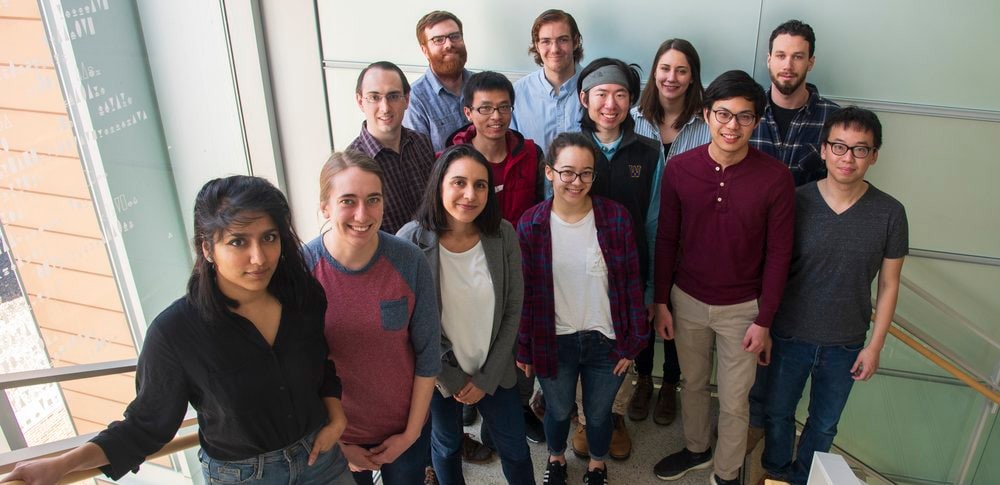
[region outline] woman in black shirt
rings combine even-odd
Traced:
[[[50,484],[71,471],[99,467],[109,477],[116,480],[137,467],[174,436],[190,404],[197,411],[202,469],[207,482],[260,484],[285,483],[353,483],[337,442],[347,423],[340,404],[341,386],[324,340],[325,296],[317,281],[309,274],[299,250],[300,242],[292,229],[289,206],[280,191],[262,178],[234,176],[207,182],[195,201],[194,222],[196,262],[185,295],[159,314],[148,329],[136,370],[137,396],[125,411],[125,420],[115,422],[88,443],[62,455],[21,463],[4,480],[20,479],[29,484]]]

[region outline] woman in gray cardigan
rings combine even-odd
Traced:
[[[442,325],[442,369],[431,404],[432,430],[432,461],[441,485],[463,484],[461,449],[463,434],[461,410],[463,404],[476,404],[495,443],[507,481],[512,484],[534,484],[533,469],[526,441],[524,424],[516,381],[513,351],[520,319],[523,296],[520,251],[516,234],[509,222],[503,220],[492,186],[492,174],[487,160],[469,144],[450,146],[435,162],[423,202],[414,220],[401,228],[397,235],[416,244],[428,259],[438,287]]]

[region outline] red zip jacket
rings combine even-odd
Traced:
[[[503,218],[516,225],[524,211],[543,200],[543,190],[541,170],[543,157],[541,149],[530,139],[525,139],[519,132],[508,129],[506,133],[507,153],[502,189],[496,192]],[[446,147],[458,144],[471,143],[476,134],[475,125],[469,124],[450,135],[446,140]]]

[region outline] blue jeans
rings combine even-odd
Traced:
[[[814,452],[828,452],[837,433],[837,425],[854,382],[850,371],[864,344],[819,346],[791,338],[784,338],[773,334],[772,359],[768,373],[768,388],[765,412],[765,447],[761,464],[771,474],[797,485],[806,483]],[[811,386],[808,417],[799,441],[795,460],[791,459],[795,440],[795,412],[807,381],[811,377]]]
[[[199,450],[198,454],[202,467],[202,473],[206,483],[213,484],[279,485],[323,483],[328,484],[348,485],[352,483],[346,460],[339,447],[335,446],[328,451],[319,455],[316,462],[311,466],[307,465],[308,459],[316,433],[315,431],[283,449],[265,453],[249,459],[230,461],[217,460],[210,457],[203,450]]]
[[[549,454],[557,456],[564,454],[570,426],[570,414],[576,398],[576,384],[579,377],[582,387],[582,397],[590,455],[592,459],[603,460],[607,458],[613,426],[611,412],[616,394],[624,379],[624,375],[613,375],[613,369],[617,363],[611,356],[616,342],[596,331],[557,336],[558,359],[556,376],[552,378],[538,378],[546,400],[546,410],[543,422]]]
[[[392,463],[385,464],[380,467],[381,485],[418,484],[423,483],[430,442],[431,424],[429,419],[423,429],[418,439]],[[374,485],[374,477],[372,471],[353,472],[354,481],[359,485]],[[379,444],[361,445],[365,448],[373,448]]]
[[[489,430],[500,459],[504,475],[509,485],[534,484],[532,460],[526,440],[524,419],[517,387],[506,389],[498,386],[493,395],[486,394],[476,405],[483,419],[483,426]],[[461,420],[462,404],[452,398],[445,398],[435,390],[431,403],[432,428],[431,453],[435,471],[440,485],[465,484],[462,469],[461,448],[464,434]]]

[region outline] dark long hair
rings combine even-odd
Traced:
[[[491,235],[496,235],[499,229],[502,216],[497,197],[493,188],[493,177],[491,167],[485,157],[470,144],[458,144],[447,148],[437,159],[433,166],[421,205],[416,212],[415,219],[424,229],[432,231],[439,235],[448,230],[448,222],[441,195],[441,189],[447,170],[454,161],[460,158],[470,158],[483,166],[487,173],[488,187],[486,204],[482,211],[473,221],[481,233]]]
[[[661,44],[653,59],[647,82],[643,90],[638,104],[640,112],[644,118],[655,121],[656,125],[662,124],[666,114],[659,100],[655,78],[658,61],[663,54],[670,50],[676,50],[685,56],[691,71],[691,81],[685,94],[683,111],[674,123],[673,128],[679,130],[694,116],[702,111],[703,103],[702,99],[704,88],[701,79],[701,67],[700,58],[694,47],[689,41],[682,39],[668,39]]]
[[[284,195],[265,179],[247,176],[232,176],[211,180],[204,185],[197,195],[194,208],[194,235],[193,244],[196,256],[195,264],[188,282],[186,299],[207,319],[224,319],[240,304],[223,294],[217,283],[214,266],[205,259],[203,245],[211,248],[227,228],[243,226],[249,224],[261,213],[269,215],[278,230],[281,244],[280,258],[268,285],[268,290],[282,305],[293,311],[302,311],[325,296],[320,285],[311,275],[300,252],[301,243],[292,226],[290,208]]]

